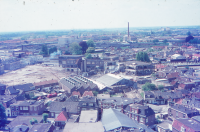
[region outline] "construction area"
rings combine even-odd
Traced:
[[[53,80],[58,80],[63,77],[67,77],[74,73],[67,72],[64,68],[56,66],[46,66],[39,64],[35,65],[29,65],[24,68],[19,69],[14,71],[10,71],[2,75],[0,75],[0,83],[6,84],[8,86],[16,85],[20,84],[31,83],[55,79]]]

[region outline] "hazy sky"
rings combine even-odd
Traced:
[[[69,0],[0,0],[0,32],[11,31],[53,30],[56,29],[80,29],[103,28],[114,28],[127,27],[127,22],[129,22],[131,27],[139,27],[162,26],[179,26],[200,25],[200,0],[73,0],[75,1]]]

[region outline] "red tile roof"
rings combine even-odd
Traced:
[[[177,72],[172,72],[174,73],[169,73],[167,76],[168,80],[170,78],[178,78],[179,77],[179,73]]]
[[[74,96],[78,95],[80,98],[81,96],[80,92],[76,91],[73,91],[72,94],[72,96]]]
[[[183,99],[179,99],[175,102],[178,104],[182,104]]]
[[[66,112],[64,111],[62,111],[57,117],[54,121],[67,121],[68,117]]]
[[[82,96],[83,97],[89,96],[93,97],[94,96],[92,91],[85,91]]]
[[[164,68],[167,66],[162,64],[157,64],[156,67],[157,69]]]
[[[177,87],[185,88],[186,85],[184,84],[179,84],[179,86]]]
[[[192,97],[200,98],[200,92],[195,92],[197,93],[192,93]]]
[[[195,54],[192,56],[199,57],[200,57],[200,54]]]
[[[192,46],[190,46],[186,48],[192,49],[190,48],[196,48]]]

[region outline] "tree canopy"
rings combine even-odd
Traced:
[[[199,44],[200,42],[200,40],[196,38],[192,39],[189,41],[189,43],[194,44]]]
[[[47,122],[48,114],[47,113],[43,113],[42,115],[43,119],[43,122],[46,123]]]
[[[90,53],[86,53],[85,55],[86,59],[92,59],[92,57]]]
[[[40,54],[44,55],[48,55],[48,49],[47,45],[42,45],[42,48]]]
[[[137,61],[150,62],[150,60],[148,54],[145,52],[138,52],[136,55],[136,59]]]
[[[87,49],[88,49],[88,45],[87,45],[86,41],[81,41],[79,44],[80,47],[81,45],[82,54],[85,54]]]
[[[34,118],[33,117],[30,121],[31,126],[32,125],[36,123],[38,123],[38,121]]]
[[[94,41],[90,39],[91,40],[89,40],[86,42],[88,47],[95,47]]]
[[[167,43],[168,41],[166,38],[163,42],[163,43]]]
[[[158,90],[162,91],[164,88],[164,86],[162,85],[158,85]]]
[[[56,52],[57,52],[57,47],[55,46],[49,49],[49,54]]]
[[[0,125],[1,127],[5,127],[7,119],[4,106],[1,104],[0,105]]]
[[[146,83],[142,86],[142,90],[145,91],[149,91],[156,90],[156,88],[155,84],[153,84],[148,82]]]
[[[94,53],[95,52],[95,48],[93,47],[89,47],[86,51],[86,53]]]
[[[154,43],[159,42],[159,40],[158,39],[154,39],[153,42]]]
[[[69,46],[70,52],[74,55],[78,55],[82,54],[81,45],[80,47],[78,43],[71,43]]]
[[[187,32],[188,37],[186,37],[185,42],[188,42],[194,39],[193,35],[192,37],[190,30],[189,32]]]

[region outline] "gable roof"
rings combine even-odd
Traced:
[[[48,110],[51,111],[60,111],[61,112],[63,107],[67,107],[66,108],[69,113],[72,113],[77,114],[78,112],[78,108],[77,110],[78,104],[80,102],[71,102],[73,101],[68,102],[64,101],[66,102],[52,102],[49,107]]]
[[[188,127],[196,131],[200,131],[200,126],[199,128],[200,123],[198,123],[189,118],[180,118],[182,119],[178,119],[174,120],[172,127],[179,131],[181,131],[181,128],[183,125]]]
[[[131,119],[126,115],[115,109],[109,108],[111,109],[104,109],[103,112],[102,116],[102,120],[101,120],[104,127],[106,131],[108,131],[121,127],[133,128],[137,128],[137,126],[133,121],[132,119]]]
[[[101,77],[95,80],[98,82],[104,85],[109,87],[113,85],[122,80],[124,79],[122,78],[111,74],[108,74],[104,75]]]
[[[72,94],[72,96],[78,95],[78,97],[81,97],[81,95],[79,91],[73,91]]]
[[[82,96],[83,97],[89,96],[93,97],[94,96],[92,91],[85,91]]]
[[[63,111],[56,117],[57,118],[53,121],[67,121],[68,120],[68,116],[67,112]]]

